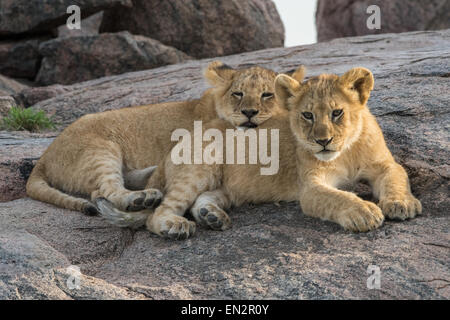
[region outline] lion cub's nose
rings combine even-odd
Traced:
[[[259,110],[253,109],[245,109],[240,111],[242,112],[242,113],[250,119],[254,116],[259,113]]]
[[[325,147],[331,142],[333,138],[328,138],[330,139],[325,139],[315,140],[316,142],[317,143],[322,146]]]

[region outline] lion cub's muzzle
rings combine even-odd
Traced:
[[[339,151],[335,150],[336,146],[331,145],[332,140],[333,142],[333,137],[329,138],[321,139],[314,139],[314,141],[318,146],[315,147],[313,153],[314,151],[314,156],[318,159],[322,161],[330,161],[335,159],[340,153]],[[319,151],[318,148],[322,148]]]
[[[329,138],[323,139],[316,139],[315,142],[320,145],[324,148],[325,151],[326,149],[326,147],[330,144],[333,139],[333,137]]]
[[[244,109],[240,112],[244,115],[249,119],[240,125],[242,127],[252,128],[256,128],[258,125],[258,124],[252,121],[252,117],[254,120],[254,118],[259,112],[259,110],[253,109]]]

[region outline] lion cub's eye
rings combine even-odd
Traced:
[[[269,99],[273,97],[275,95],[272,93],[268,92],[264,92],[261,97],[264,99]]]
[[[232,92],[232,96],[237,97],[235,98],[241,99],[243,96],[243,92]]]
[[[313,120],[313,114],[310,112],[302,112],[302,116],[306,119],[309,120]]]
[[[341,109],[335,109],[337,110],[333,110],[332,113],[332,117],[335,119],[339,117],[343,114],[343,110]]]

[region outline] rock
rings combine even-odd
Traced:
[[[423,215],[409,221],[399,222],[388,221],[379,229],[365,234],[355,234],[342,230],[338,225],[305,216],[296,202],[277,205],[250,205],[230,210],[233,227],[223,233],[200,228],[192,239],[177,242],[161,239],[142,229],[135,231],[108,226],[100,217],[87,217],[80,213],[62,209],[26,198],[0,203],[0,248],[11,248],[4,245],[18,239],[19,250],[0,249],[0,262],[8,261],[0,275],[0,299],[4,297],[65,298],[107,297],[112,291],[150,299],[257,299],[297,299],[301,298],[320,299],[450,299],[449,238],[450,219],[448,213],[450,202],[448,195],[450,170],[448,162],[450,117],[448,109],[450,30],[377,35],[340,39],[314,45],[266,50],[226,57],[220,60],[237,67],[254,63],[281,71],[288,71],[304,63],[308,68],[307,76],[328,72],[341,74],[352,67],[363,66],[372,70],[375,77],[375,86],[368,105],[378,119],[394,157],[408,170],[413,193],[423,202]],[[132,105],[197,98],[208,87],[201,77],[201,71],[210,60],[202,60],[103,78],[64,87],[64,93],[56,93],[53,87],[54,97],[37,103],[33,108],[44,110],[64,124],[60,129],[83,114]],[[8,163],[13,159],[25,159],[39,156],[38,147],[32,152],[30,146],[34,140],[41,150],[51,141],[51,137],[18,136],[14,133],[9,146],[1,146],[2,157],[0,163]],[[69,264],[79,266],[84,277],[88,277],[98,290],[83,291],[78,296],[65,285],[70,275],[66,269]],[[377,265],[381,272],[381,288],[368,290],[368,265]],[[16,254],[22,268],[17,268],[10,262]],[[49,246],[46,250],[34,250],[32,244]],[[48,261],[49,267],[43,271],[38,261]],[[0,177],[9,177],[12,170],[0,172]],[[43,252],[38,260],[30,252]],[[24,275],[13,278],[7,275],[19,272]],[[20,139],[29,141],[20,148]],[[23,189],[25,179],[17,181]],[[107,293],[98,294],[102,287]],[[32,162],[24,172],[31,170]],[[2,188],[1,194],[10,192]]]
[[[27,88],[27,86],[19,82],[4,76],[0,75],[0,96],[5,96],[18,94],[19,93],[23,90]]]
[[[64,255],[47,243],[38,235],[32,234],[17,224],[19,216],[9,215],[2,215],[0,222],[0,295],[3,299],[142,299],[144,296],[110,284],[103,280],[86,275],[80,274],[78,283],[70,279],[77,274],[74,270],[69,257]],[[22,216],[21,218],[26,220],[30,217]],[[34,212],[40,215],[45,212]],[[4,205],[3,210],[8,209]]]
[[[450,30],[444,31],[417,32],[397,34],[374,35],[344,39],[336,39],[331,42],[290,48],[283,48],[259,51],[220,58],[223,62],[236,67],[244,67],[250,64],[256,64],[282,72],[294,69],[301,63],[307,66],[309,75],[316,75],[324,72],[343,73],[353,66],[364,66],[374,71],[376,82],[374,96],[384,81],[401,81],[397,83],[398,93],[383,86],[386,95],[397,94],[397,99],[402,105],[405,98],[416,105],[419,101],[414,94],[402,95],[403,85],[399,72],[403,70],[401,75],[417,82],[411,92],[424,81],[431,81],[440,88],[446,84],[449,64],[445,58],[448,54],[450,44],[447,38],[450,34]],[[33,108],[46,111],[49,115],[53,115],[57,121],[65,126],[85,114],[130,106],[198,98],[208,86],[202,77],[202,71],[209,62],[218,59],[206,59],[201,61],[190,61],[182,64],[108,77],[67,86],[60,86],[58,90],[53,87],[31,88],[23,92],[22,98],[26,100],[31,96],[37,100],[36,91],[40,91],[40,98],[54,97],[34,104]],[[425,65],[421,76],[412,76],[415,66]],[[445,108],[445,103],[440,100],[435,104]],[[422,47],[427,47],[429,51],[422,51]],[[447,90],[441,90],[440,94],[445,94]],[[430,66],[427,71],[426,66]]]
[[[98,217],[87,217],[78,212],[68,211],[28,199],[22,199],[0,204],[0,223],[4,230],[0,234],[0,260],[6,270],[0,274],[4,288],[0,290],[0,298],[33,299],[53,298],[62,299],[82,297],[92,299],[129,297],[133,294],[150,299],[396,299],[449,299],[448,236],[449,220],[445,212],[428,212],[422,217],[406,222],[388,222],[380,229],[364,234],[355,234],[343,231],[339,226],[302,215],[296,203],[285,203],[278,207],[271,205],[241,207],[232,211],[233,228],[223,232],[199,229],[195,237],[186,241],[170,241],[159,238],[142,229],[135,231],[110,227]],[[381,289],[367,290],[368,265],[377,265],[381,272]],[[81,269],[80,290],[68,290],[67,283],[71,274],[66,269],[71,264]],[[96,284],[97,291],[85,287],[92,283]],[[109,294],[98,294],[99,288]]]
[[[45,37],[31,38],[19,40],[9,40],[0,42],[0,73],[11,77],[20,78],[26,78],[32,80],[34,79],[38,71],[41,59],[38,49],[40,42],[48,40],[49,36]]]
[[[65,24],[58,27],[58,37],[69,37],[87,35],[95,35],[99,33],[99,29],[103,16],[103,12],[99,12],[87,18],[82,20],[80,25],[82,29],[69,29]]]
[[[151,0],[133,0],[133,8],[122,8],[118,7],[105,11],[100,32],[115,32],[123,30],[127,30],[134,34],[144,35],[158,40],[167,45],[172,46],[194,57],[199,58],[221,56],[273,47],[282,47],[284,43],[284,28],[275,6],[271,0],[254,0],[236,1],[218,0],[214,1],[202,0],[171,0],[167,1]]]
[[[134,36],[127,32],[109,33],[97,35],[58,38],[42,43],[38,49],[43,58],[36,82],[45,85],[57,83],[64,84],[69,84],[110,75],[119,74],[127,72],[153,68],[164,65],[178,63],[191,58],[177,49],[166,46],[155,40],[140,36]]]
[[[342,0],[334,1],[318,0],[316,15],[316,22],[318,41],[327,41],[335,38],[385,33],[395,33],[420,30],[436,30],[450,28],[450,2],[446,0],[439,0],[431,1],[425,0],[411,1],[393,0],[389,1],[383,0]],[[381,24],[380,29],[367,29],[367,20],[374,12],[367,13],[366,10],[371,5],[376,5],[380,7]]]
[[[49,99],[70,91],[66,87],[58,84],[54,84],[56,85],[52,85],[44,87],[30,87],[25,89],[14,95],[14,97],[19,104],[25,107],[31,106],[41,101]]]
[[[50,133],[40,134],[25,132],[10,132],[0,131],[0,202],[9,201],[15,199],[21,198],[26,196],[25,187],[26,182],[36,162],[51,142],[57,133]]]
[[[1,127],[2,118],[8,115],[9,112],[12,107],[16,106],[16,103],[13,97],[9,96],[1,96],[0,94],[0,125]]]
[[[70,15],[66,13],[68,7],[75,4],[80,7],[81,17],[85,17],[116,5],[131,6],[131,0],[79,0],[75,2],[70,0],[2,0],[0,3],[0,36],[8,36],[25,33],[40,33],[49,31],[65,23],[67,19]]]

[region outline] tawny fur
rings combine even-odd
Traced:
[[[394,159],[387,147],[381,130],[366,104],[373,86],[373,76],[369,70],[362,68],[354,68],[340,77],[333,75],[322,75],[304,83],[285,75],[279,75],[276,80],[277,99],[289,111],[273,117],[260,125],[257,129],[274,128],[280,129],[280,169],[276,175],[266,176],[260,174],[260,165],[173,165],[169,155],[150,178],[149,186],[156,185],[160,188],[164,187],[165,197],[161,204],[154,212],[148,211],[147,228],[153,233],[174,238],[186,238],[194,232],[193,224],[182,216],[189,207],[198,223],[219,230],[227,229],[232,224],[224,210],[231,205],[238,205],[248,202],[254,203],[299,200],[302,210],[305,214],[338,223],[346,229],[358,232],[368,231],[380,227],[385,217],[404,220],[421,213],[421,203],[412,195],[406,172]],[[368,181],[372,187],[374,196],[378,199],[378,204],[361,199],[355,193],[339,190],[340,186],[360,180]],[[232,126],[221,120],[212,120],[208,126],[224,131]],[[331,142],[325,148],[316,141],[332,139]],[[311,120],[305,112],[313,114]]]
[[[206,122],[219,117],[233,126],[239,126],[249,120],[241,111],[250,107],[260,111],[250,120],[257,126],[281,110],[273,99],[260,99],[263,92],[274,92],[274,80],[277,74],[270,70],[258,67],[235,70],[219,62],[211,62],[205,72],[205,77],[213,86],[200,99],[183,102],[174,102],[127,108],[83,116],[64,130],[46,150],[34,168],[26,186],[27,194],[32,198],[66,208],[94,214],[98,210],[89,200],[104,198],[111,202],[116,209],[123,210],[136,211],[157,206],[162,196],[161,192],[153,187],[142,190],[154,168],[172,148],[171,135],[175,129],[183,128],[191,130],[196,119]],[[236,91],[244,93],[242,99],[231,94]]]

